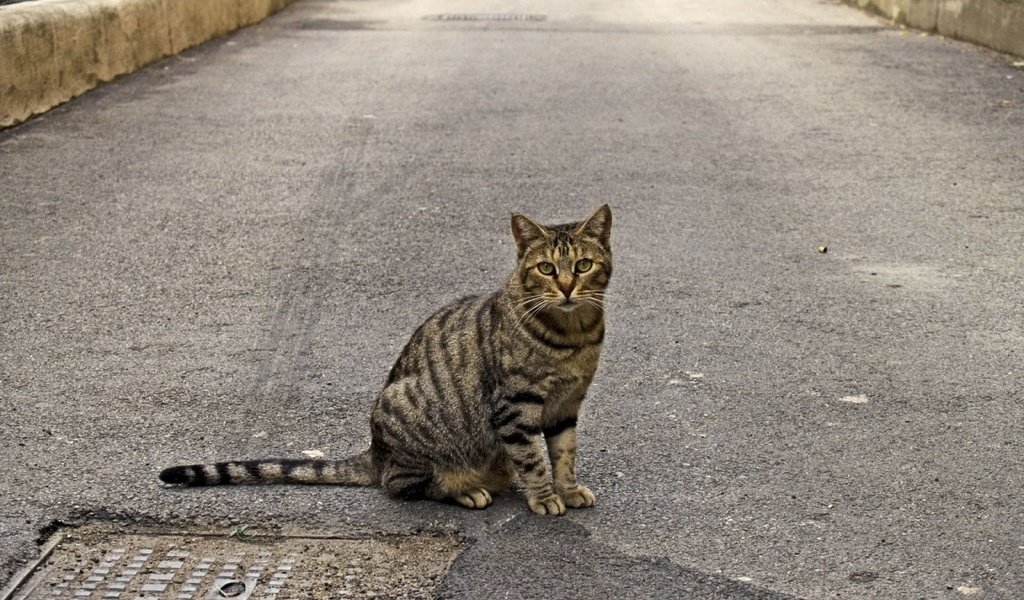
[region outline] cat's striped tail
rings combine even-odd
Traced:
[[[271,459],[176,466],[164,469],[158,476],[164,483],[194,486],[228,485],[270,483],[313,484],[359,486],[371,486],[379,484],[379,478],[368,450],[357,455],[337,461],[316,459]]]

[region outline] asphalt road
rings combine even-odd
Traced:
[[[849,598],[1020,598],[1024,589],[1024,366],[1024,160],[1024,72],[1010,58],[948,40],[905,32],[844,6],[812,0],[694,2],[303,0],[264,24],[163,61],[0,135],[0,582],[36,553],[36,537],[56,522],[117,519],[124,523],[225,528],[235,523],[333,533],[453,530],[476,540],[441,583],[449,597],[531,597],[545,589],[586,597]],[[503,498],[487,511],[388,500],[377,490],[324,488],[165,489],[155,478],[160,467],[184,461],[323,453],[338,458],[366,447],[368,409],[394,357],[417,324],[444,301],[498,287],[515,260],[507,216],[516,210],[553,223],[585,216],[604,201],[613,208],[615,262],[605,354],[580,422],[579,477],[596,492],[599,506],[558,520],[531,516],[522,497]],[[545,20],[455,21],[424,18],[447,13],[544,14]]]

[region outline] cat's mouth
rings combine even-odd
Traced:
[[[580,305],[571,299],[567,299],[557,305],[557,308],[565,312],[570,312]]]

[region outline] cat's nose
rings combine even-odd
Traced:
[[[560,282],[558,286],[560,290],[564,295],[566,299],[569,299],[574,289],[574,282],[570,282],[566,284],[561,283]]]

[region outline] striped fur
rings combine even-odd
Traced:
[[[232,485],[258,483],[289,483],[355,485],[369,486],[376,484],[369,452],[364,452],[348,459],[339,461],[315,460],[258,460],[177,466],[164,469],[158,477],[166,483],[200,486],[209,485]]]
[[[552,226],[540,226],[521,214],[512,216],[512,231],[517,246],[518,264],[505,287],[492,295],[463,298],[439,310],[415,331],[391,370],[371,412],[371,444],[369,450],[345,460],[264,460],[170,467],[159,475],[165,483],[192,485],[263,483],[295,483],[380,486],[394,498],[452,501],[469,508],[486,508],[495,494],[509,491],[518,476],[530,509],[539,514],[563,515],[567,507],[592,507],[595,495],[575,478],[576,428],[579,410],[598,363],[604,336],[604,291],[613,272],[610,245],[611,212],[605,205],[584,222]]]

